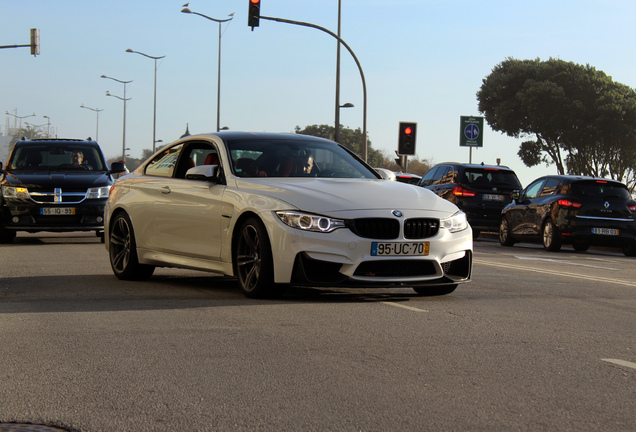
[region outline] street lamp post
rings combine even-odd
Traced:
[[[123,101],[123,129],[122,150],[122,159],[125,164],[126,156],[126,101],[132,98],[126,98],[126,85],[132,82],[132,80],[128,81],[124,81],[104,75],[102,75],[101,78],[105,78],[113,80],[123,84],[124,88],[123,98],[112,94],[108,90],[105,95],[115,97]]]
[[[37,115],[34,113],[30,115],[24,116],[18,116],[15,114],[5,111],[6,115],[10,115],[14,117],[16,118],[14,119],[19,119],[20,123],[19,129],[22,129],[21,124],[22,126],[22,119],[35,116]],[[14,129],[15,127],[15,122],[14,124]],[[17,109],[16,110],[17,112]]]
[[[351,108],[355,106],[353,104],[348,102],[342,105],[338,105],[337,108],[337,114],[334,137],[334,141],[340,143],[340,119],[339,110],[342,108]]]
[[[217,132],[220,131],[220,93],[221,89],[220,85],[221,79],[221,35],[222,37],[221,29],[221,25],[223,22],[227,22],[233,19],[234,13],[229,15],[230,18],[224,19],[216,19],[197,12],[195,12],[186,7],[180,11],[183,13],[186,13],[198,15],[207,19],[219,23],[218,36],[218,60],[217,83],[217,129],[216,127]]]
[[[153,155],[156,150],[155,146],[157,141],[156,140],[156,109],[157,87],[157,60],[166,57],[164,56],[152,56],[145,54],[141,52],[135,51],[129,48],[125,51],[131,53],[136,53],[146,57],[154,60],[154,90],[153,113],[153,142],[152,149]]]
[[[338,0],[338,12],[337,35],[338,36],[337,43],[337,50],[336,73],[336,83],[335,106],[336,107],[335,114],[335,128],[334,141],[339,142],[340,138],[340,71],[341,45],[340,39],[341,35],[341,0]]]
[[[50,129],[51,119],[50,117],[45,115],[45,116],[42,117],[47,119],[47,138],[50,138]]]
[[[94,111],[95,113],[96,111],[96,135],[95,139],[98,143],[99,141],[98,133],[99,127],[99,112],[102,111],[103,111],[103,109],[93,108],[86,106],[83,104],[79,107],[84,108]]]

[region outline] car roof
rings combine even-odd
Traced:
[[[441,162],[443,163],[438,163],[434,166],[449,165],[453,165],[460,166],[464,168],[479,169],[477,168],[488,169],[492,169],[513,170],[507,166],[501,165],[487,165],[482,163],[480,164],[465,163],[451,162]]]
[[[553,178],[570,182],[587,180],[598,181],[602,181],[618,183],[623,184],[623,183],[617,180],[606,178],[590,176],[580,175],[560,175],[548,175],[540,177],[532,181],[532,183],[537,180],[544,178]]]
[[[24,139],[16,141],[16,145],[40,145],[44,144],[53,146],[56,145],[81,144],[80,143],[89,145],[98,146],[98,143],[90,138],[86,139],[62,139],[58,138],[36,139]]]
[[[232,131],[221,131],[215,132],[205,133],[183,137],[183,139],[191,139],[199,137],[202,138],[214,136],[218,137],[224,140],[261,140],[270,139],[284,140],[307,141],[319,141],[331,143],[336,145],[337,143],[327,139],[309,135],[285,132],[254,132]]]

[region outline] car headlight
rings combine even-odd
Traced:
[[[88,199],[93,199],[108,198],[108,197],[110,186],[103,186],[101,187],[91,188],[87,190],[86,197]]]
[[[30,198],[30,196],[27,187],[7,186],[2,186],[2,194],[5,199],[18,199],[25,200]]]
[[[440,220],[440,227],[447,229],[452,233],[462,231],[468,228],[468,224],[465,212],[460,211],[447,218]]]
[[[282,222],[291,227],[294,228],[306,231],[319,232],[331,232],[339,228],[345,227],[345,221],[340,219],[336,219],[318,215],[305,213],[286,211],[278,211],[276,214]]]

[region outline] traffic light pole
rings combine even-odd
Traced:
[[[323,27],[314,24],[303,22],[284,19],[280,18],[268,17],[260,15],[260,19],[264,19],[279,22],[297,25],[314,28],[322,31],[330,35],[336,39],[349,51],[358,67],[361,77],[363,89],[363,139],[361,153],[361,157],[366,163],[367,159],[367,97],[366,82],[362,68],[355,54],[345,41],[341,39],[338,35]]]

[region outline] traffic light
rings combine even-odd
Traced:
[[[260,0],[249,0],[248,19],[248,26],[252,27],[252,29],[259,26],[260,14]]]
[[[40,54],[40,33],[39,29],[35,28],[31,28],[33,29],[30,29],[30,40],[31,54],[35,56],[36,56]]]
[[[398,150],[398,154],[403,155],[415,155],[416,133],[417,123],[407,122],[400,122],[399,127]]]

